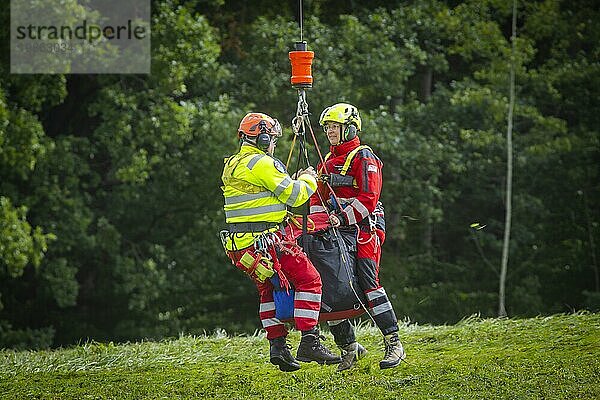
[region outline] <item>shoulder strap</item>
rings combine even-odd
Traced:
[[[340,172],[341,175],[346,175],[349,169],[353,159],[357,153],[361,150],[366,149],[372,150],[369,146],[365,145],[360,145],[351,151],[347,156],[344,164]]]
[[[331,152],[328,152],[325,156],[321,165],[320,169],[317,171],[321,173],[324,171],[325,171],[325,165],[326,161],[330,158],[331,154]]]

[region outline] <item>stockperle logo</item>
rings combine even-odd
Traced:
[[[11,73],[23,74],[34,73],[66,74],[71,73],[128,73],[145,74],[150,73],[150,0],[11,0]]]

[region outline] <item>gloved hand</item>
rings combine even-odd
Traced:
[[[312,176],[317,179],[317,175],[313,167],[312,166],[308,166],[306,169],[300,170],[295,173],[290,177],[295,180],[299,178],[302,174],[307,174]]]
[[[331,215],[330,213],[329,220],[330,224],[334,227],[338,227],[344,225],[348,225],[348,222],[343,214],[336,213],[332,213]]]

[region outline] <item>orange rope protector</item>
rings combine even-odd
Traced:
[[[312,61],[314,57],[314,52],[311,51],[307,51],[307,45],[306,41],[295,42],[295,51],[289,51],[289,57],[291,64],[291,83],[294,88],[312,88],[313,79],[311,71]]]

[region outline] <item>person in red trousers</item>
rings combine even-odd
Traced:
[[[270,362],[276,365],[283,371],[294,371],[300,368],[299,361],[327,364],[338,363],[342,360],[320,343],[320,336],[316,327],[321,306],[321,295],[322,283],[318,272],[297,244],[285,236],[284,221],[287,215],[287,206],[297,207],[307,202],[316,189],[316,174],[312,166],[297,173],[297,180],[289,176],[283,163],[272,156],[277,140],[281,135],[281,128],[277,120],[263,113],[248,113],[241,121],[238,131],[241,146],[239,152],[226,159],[222,175],[225,215],[228,226],[221,234],[226,253],[236,267],[248,274],[257,286],[260,298],[259,316],[270,343]],[[294,286],[294,320],[296,328],[303,333],[297,352],[297,359],[292,356],[286,343],[287,330],[283,322],[276,318],[276,311],[273,294],[274,287],[271,278],[276,277],[284,287]]]
[[[355,229],[357,233],[357,271],[359,284],[368,302],[369,312],[384,336],[385,354],[383,359],[379,364],[381,369],[396,367],[406,356],[398,335],[397,318],[385,290],[379,282],[379,269],[381,253],[381,246],[385,240],[385,229],[384,210],[380,200],[382,185],[382,162],[369,146],[362,145],[359,136],[362,122],[357,107],[346,103],[339,103],[325,109],[321,114],[319,122],[327,136],[330,143],[330,151],[325,158],[324,163],[317,167],[319,178],[317,192],[312,195],[310,202],[310,213],[328,212],[331,225],[340,229]],[[342,351],[342,363],[338,366],[338,370],[349,369],[366,350],[356,341],[353,329],[348,320],[328,321],[336,342]]]

